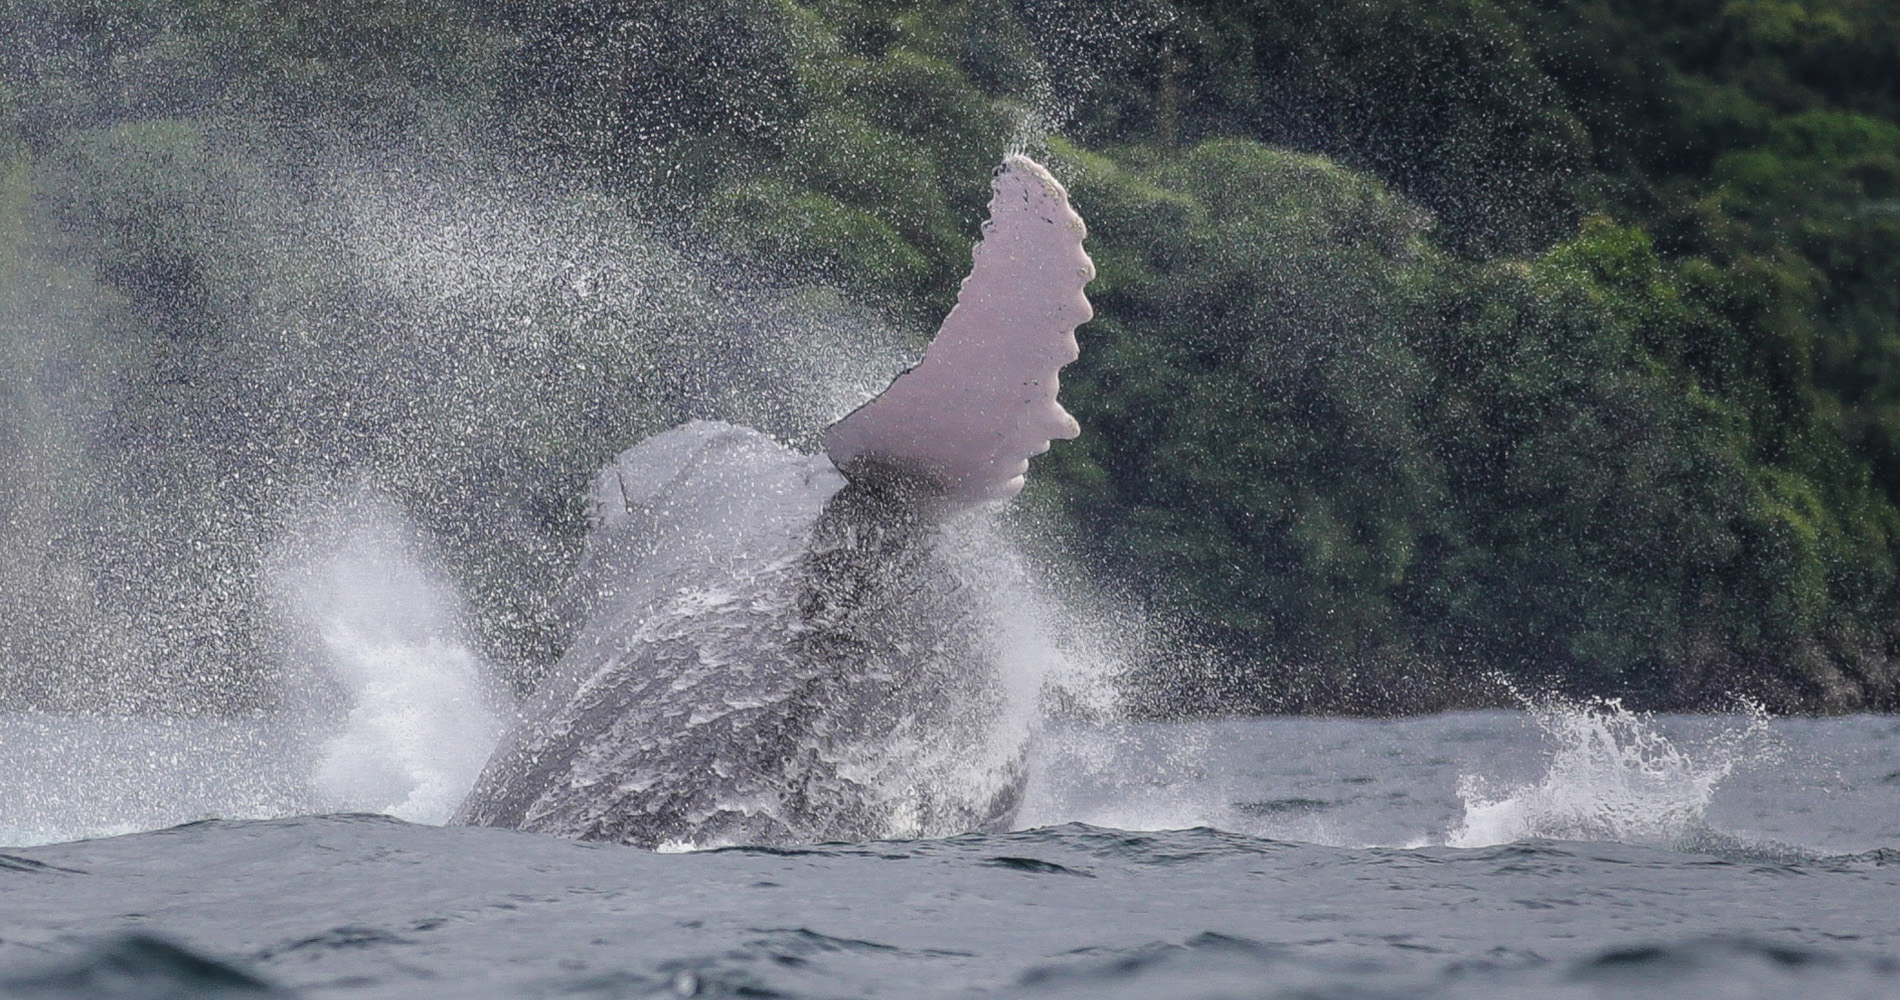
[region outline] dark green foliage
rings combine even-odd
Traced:
[[[1654,704],[1702,705],[1743,689],[1785,704],[1851,705],[1862,693],[1819,648],[1833,644],[1837,654],[1878,644],[1895,577],[1890,539],[1900,520],[1799,400],[1775,399],[1776,413],[1751,419],[1748,396],[1728,400],[1688,362],[1687,345],[1744,336],[1694,282],[1700,262],[1675,267],[1658,260],[1641,232],[1596,220],[1576,239],[1529,265],[1484,265],[1442,292],[1428,356],[1445,370],[1424,421],[1447,462],[1448,490],[1460,519],[1441,579],[1422,584],[1417,612],[1481,651],[1481,659],[1532,674],[1562,663],[1565,682],[1583,689],[1633,691]],[[1782,441],[1771,445],[1753,424],[1769,422]]]
[[[789,10],[770,0],[723,0],[686,4],[654,0],[562,0],[555,2],[492,2],[498,22],[517,37],[502,107],[520,139],[530,150],[552,154],[625,183],[648,185],[663,182],[693,190],[708,187],[778,153],[805,109],[796,85]]]
[[[1312,676],[1340,680],[1372,661],[1432,675],[1439,703],[1471,695],[1483,670],[1502,669],[1527,681],[1635,694],[1651,704],[1696,705],[1745,689],[1787,704],[1854,704],[1866,679],[1889,685],[1885,664],[1859,662],[1892,604],[1894,513],[1801,405],[1767,418],[1789,439],[1767,456],[1745,406],[1704,386],[1690,345],[1741,335],[1695,280],[1707,266],[1665,264],[1640,231],[1600,221],[1537,260],[1466,265],[1430,249],[1420,213],[1367,179],[1322,162],[1228,140],[1205,145],[1134,176],[1101,160],[1083,160],[1075,189],[1102,244],[1096,343],[1069,380],[1071,404],[1088,428],[1086,467],[1065,460],[1073,506],[1136,578],[1166,580],[1160,596],[1223,645],[1250,651],[1260,663],[1241,692],[1263,707],[1395,708],[1404,678],[1312,691]],[[1766,373],[1727,373],[1737,389],[1757,387]]]
[[[1136,42],[1120,31],[1094,38],[1079,61],[1122,64],[1098,77],[1082,69],[1069,78],[1078,135],[1087,141],[1144,141],[1167,150],[1217,135],[1243,136],[1321,153],[1375,173],[1437,214],[1450,244],[1475,253],[1523,249],[1558,238],[1574,220],[1564,182],[1589,154],[1589,138],[1538,64],[1521,28],[1491,0],[1388,0],[1335,4],[1290,0],[1215,3],[1194,1],[1171,6],[1109,3],[1137,26]],[[1064,23],[1075,11],[1062,3],[1026,4],[1033,18],[1039,12],[1053,47],[1066,42]]]
[[[264,119],[310,126],[318,120],[347,122],[366,131],[401,129],[416,116],[422,89],[459,99],[484,99],[496,73],[490,59],[502,43],[470,4],[459,0],[408,0],[399,4],[359,0],[306,0],[286,5],[253,0],[5,0],[0,3],[0,78],[15,95],[20,134],[35,153],[53,147],[72,129],[137,120],[246,113]]]
[[[1440,488],[1413,419],[1423,373],[1402,331],[1432,254],[1422,237],[1426,216],[1373,181],[1322,160],[1235,141],[1220,140],[1146,170],[1119,168],[1099,157],[1079,161],[1073,196],[1088,209],[1101,275],[1090,290],[1099,312],[1084,360],[1067,379],[1066,397],[1088,431],[1082,446],[1097,469],[1080,475],[1074,503],[1082,516],[1214,637],[1263,657],[1348,658],[1377,652],[1403,636],[1392,587],[1406,578],[1423,535],[1439,527],[1416,516],[1442,506]],[[1280,692],[1258,690],[1268,705]]]
[[[1038,477],[1096,561],[1224,665],[1211,673],[1168,662],[1138,678],[1153,711],[1414,710],[1493,698],[1492,673],[1672,707],[1707,707],[1744,692],[1789,709],[1900,708],[1900,514],[1900,8],[1867,0],[954,0],[606,0],[309,0],[0,0],[0,456],[15,473],[0,482],[0,613],[62,637],[29,647],[0,625],[7,694],[39,705],[87,702],[70,650],[107,645],[189,701],[232,708],[260,701],[257,565],[296,512],[284,484],[373,480],[437,537],[474,605],[489,653],[529,676],[563,641],[552,606],[582,529],[577,493],[607,454],[665,419],[728,415],[808,438],[816,418],[785,400],[797,389],[747,359],[838,313],[838,287],[918,333],[952,303],[999,153],[1014,143],[1051,154],[1091,226],[1097,313],[1064,394],[1087,435],[1042,459]],[[426,308],[351,251],[351,226],[389,210],[324,201],[353,173],[408,199],[435,233],[530,205],[538,223],[629,234],[587,253],[623,269],[494,288]],[[738,275],[769,304],[737,308],[636,230],[634,219]],[[605,305],[589,289],[618,272],[642,289],[637,306]],[[156,581],[176,592],[156,614],[130,598]]]

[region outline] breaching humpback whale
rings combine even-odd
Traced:
[[[1078,356],[1074,330],[1092,314],[1082,290],[1095,272],[1082,244],[1086,229],[1060,184],[1040,165],[1013,154],[994,175],[990,215],[953,308],[919,364],[825,432],[823,455],[803,456],[748,428],[701,420],[651,437],[618,456],[593,483],[594,518],[573,587],[584,624],[500,743],[455,820],[647,846],[784,843],[950,834],[1007,826],[1022,794],[1025,727],[1010,716],[981,568],[982,527],[968,509],[1019,492],[1029,458],[1080,429],[1057,402],[1058,370]]]

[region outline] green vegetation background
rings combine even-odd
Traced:
[[[19,474],[0,487],[11,549],[6,613],[96,635],[115,580],[141,567],[79,572],[57,555],[86,539],[46,533],[45,492],[77,454],[136,465],[133,507],[108,513],[183,552],[193,529],[163,522],[204,505],[216,469],[309,458],[288,444],[310,429],[204,430],[277,390],[229,374],[242,358],[290,348],[251,340],[207,305],[232,270],[204,206],[220,201],[218,150],[234,140],[282,146],[321,130],[415,144],[444,129],[483,137],[484,155],[570,181],[633,220],[654,202],[685,206],[677,230],[712,235],[731,260],[775,263],[782,288],[873,290],[886,317],[922,328],[953,300],[999,152],[1016,140],[1052,162],[1091,225],[1097,313],[1063,393],[1088,433],[1041,462],[1035,499],[1057,511],[1107,588],[1150,608],[1178,640],[1135,677],[1148,711],[1413,711],[1496,699],[1496,675],[1667,708],[1716,707],[1740,693],[1788,710],[1900,709],[1900,7],[1877,0],[1100,0],[588,0],[299,0],[0,0],[0,272],[14,309],[86,328],[94,340],[61,353],[12,328],[0,442]],[[664,406],[602,411],[587,400],[636,389],[652,360],[596,347],[596,374],[576,384],[550,366],[533,385],[580,415],[522,429],[535,440],[468,457],[456,488],[491,487],[520,530],[477,538],[426,483],[396,490],[444,534],[499,661],[543,661],[561,642],[559,621],[519,592],[559,579],[583,523],[571,498],[603,457],[667,418]],[[17,631],[0,653],[15,698],[60,700],[29,682],[72,647]],[[51,443],[29,415],[70,397],[96,397],[98,419]],[[241,640],[192,636],[170,644],[179,676],[212,677],[187,656],[242,658]],[[380,429],[340,418],[325,432],[376,442]],[[210,563],[178,557],[179,593]],[[232,486],[231,510],[267,502]],[[339,377],[306,365],[285,378]]]

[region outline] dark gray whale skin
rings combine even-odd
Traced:
[[[576,583],[586,624],[485,768],[454,821],[641,845],[782,844],[1001,829],[1011,822],[1024,785],[1022,734],[1010,732],[981,571],[980,514],[944,502],[934,485],[897,470],[860,470],[848,484],[823,456],[801,456],[746,428],[702,421],[655,436],[620,456],[595,482],[596,515]]]
[[[955,305],[917,366],[825,431],[825,456],[802,456],[746,428],[702,421],[655,436],[621,455],[594,484],[595,522],[575,585],[585,626],[482,773],[456,821],[644,845],[795,842],[948,835],[1008,826],[1025,786],[1026,694],[1006,676],[1011,587],[984,532],[984,505],[1019,492],[1030,458],[1080,429],[1057,401],[1060,369],[1078,356],[1075,328],[1092,314],[1083,289],[1096,272],[1082,245],[1087,230],[1058,181],[1031,160],[1012,154],[994,176],[990,216]]]

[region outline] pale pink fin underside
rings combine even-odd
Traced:
[[[1087,229],[1071,207],[1065,190],[1040,164],[1013,154],[994,178],[990,214],[956,303],[918,365],[898,377],[885,392],[830,427],[825,436],[826,455],[848,476],[873,464],[900,469],[936,482],[949,498],[971,500],[1006,498],[1021,490],[1030,457],[1046,451],[1051,440],[1078,437],[1079,425],[1057,402],[1059,369],[1079,356],[1074,330],[1093,315],[1082,289],[1096,272],[1082,245]]]

